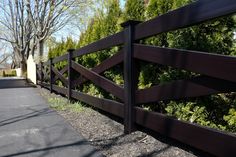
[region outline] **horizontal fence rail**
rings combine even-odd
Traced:
[[[172,31],[205,22],[209,20],[228,15],[236,12],[236,4],[234,0],[200,0],[145,22],[129,21],[123,24],[124,30],[76,50],[68,50],[67,54],[51,59],[46,62],[37,65],[37,83],[53,92],[67,96],[69,100],[74,99],[79,100],[104,111],[124,119],[124,132],[130,133],[140,126],[176,140],[215,156],[231,156],[236,153],[236,136],[225,132],[219,131],[188,122],[181,121],[160,113],[148,111],[136,106],[140,104],[150,103],[168,100],[174,100],[204,96],[221,93],[235,92],[236,90],[236,57],[227,56],[194,51],[137,44],[139,40],[166,32]],[[138,61],[144,61],[189,71],[199,74],[188,79],[175,80],[162,84],[152,86],[146,89],[137,89],[138,71]],[[119,51],[111,57],[106,59],[101,63],[90,69],[76,62],[75,58],[92,53],[112,48],[119,45]],[[77,89],[89,81],[116,97],[113,100],[97,97],[84,93]],[[103,76],[103,73],[113,67],[123,64],[124,81],[124,85],[118,85],[112,81]],[[56,63],[67,61],[67,65],[58,70],[56,67]],[[61,86],[57,85],[60,80]]]
[[[236,59],[235,57],[213,54],[208,54],[210,53],[192,51],[182,50],[177,49],[163,48],[152,46],[141,45],[135,44],[134,47],[134,56],[135,58],[151,62],[169,66],[198,73],[226,80],[235,82],[236,78],[236,73],[233,73],[234,69],[236,69]]]
[[[73,59],[75,57],[77,57],[94,52],[104,50],[104,49],[119,45],[123,44],[124,42],[124,37],[123,39],[124,33],[123,31],[118,33],[102,39],[96,42],[90,44],[80,49],[74,51],[72,55]]]
[[[235,13],[236,8],[236,4],[234,0],[198,0],[198,1],[186,6],[170,12],[162,15],[153,19],[140,24],[136,26],[135,30],[135,38],[136,40],[141,39],[162,33],[175,30],[186,27],[194,25],[201,23],[220,17]]]
[[[236,84],[234,83],[210,77],[204,76],[201,76],[190,79],[173,81],[172,82],[161,85],[159,85],[153,86],[147,89],[144,89],[136,91],[136,103],[139,104],[152,102],[168,100],[174,100],[178,99],[187,98],[198,97],[203,96],[220,93],[225,93],[229,92],[236,91]]]

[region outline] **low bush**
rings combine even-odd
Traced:
[[[16,74],[16,70],[10,69],[12,70],[3,70],[0,72],[0,76],[5,77],[13,77],[18,76]]]
[[[3,72],[4,71],[0,70],[0,77],[3,77]]]

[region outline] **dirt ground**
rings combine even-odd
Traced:
[[[80,112],[74,112],[70,110],[56,110],[62,116],[72,125],[74,129],[81,133],[90,143],[98,149],[102,151],[105,156],[114,157],[144,157],[149,156],[154,157],[158,156],[159,157],[190,157],[203,156],[196,153],[199,155],[194,155],[194,153],[190,151],[185,150],[180,148],[175,143],[174,145],[165,143],[157,139],[156,139],[149,135],[140,131],[136,131],[131,134],[123,134],[123,125],[100,113],[90,108],[86,107]],[[42,94],[45,98],[52,97],[61,97],[54,94],[50,94],[46,89],[40,89]]]

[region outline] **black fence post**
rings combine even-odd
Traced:
[[[50,76],[50,93],[54,92],[53,91],[53,73],[52,68],[53,64],[52,66],[53,62],[52,64],[52,58],[50,58],[49,62]]]
[[[72,54],[74,50],[75,49],[68,49],[68,92],[67,93],[69,102],[71,99],[71,91],[72,89],[71,90],[72,80],[72,73],[71,64],[72,58]]]
[[[40,62],[40,70],[41,68],[40,73],[40,85],[42,89],[43,84],[42,86],[43,80],[43,62]]]
[[[137,87],[137,82],[135,66],[135,61],[133,57],[133,45],[134,41],[135,25],[136,25],[141,22],[137,21],[130,20],[120,25],[125,28],[125,32],[124,36],[125,40],[124,47],[124,96],[124,123],[124,132],[126,133],[130,133],[135,130],[134,117],[133,107],[135,106],[135,91]]]

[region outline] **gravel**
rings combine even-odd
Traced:
[[[154,138],[145,133],[138,131],[136,131],[130,134],[123,134],[123,125],[100,113],[90,108],[85,107],[85,109],[81,112],[74,112],[69,110],[61,111],[57,111],[60,115],[64,117],[73,127],[77,131],[94,146],[98,149],[102,151],[105,156],[114,157],[144,157],[148,156],[157,157],[155,156],[162,157],[177,157],[175,156],[184,157],[197,157],[192,152],[186,149],[185,150],[178,147],[178,144],[170,144],[171,142],[164,143],[163,141]],[[40,89],[41,94],[46,98],[51,97],[60,97],[54,94],[50,94],[46,89]]]

